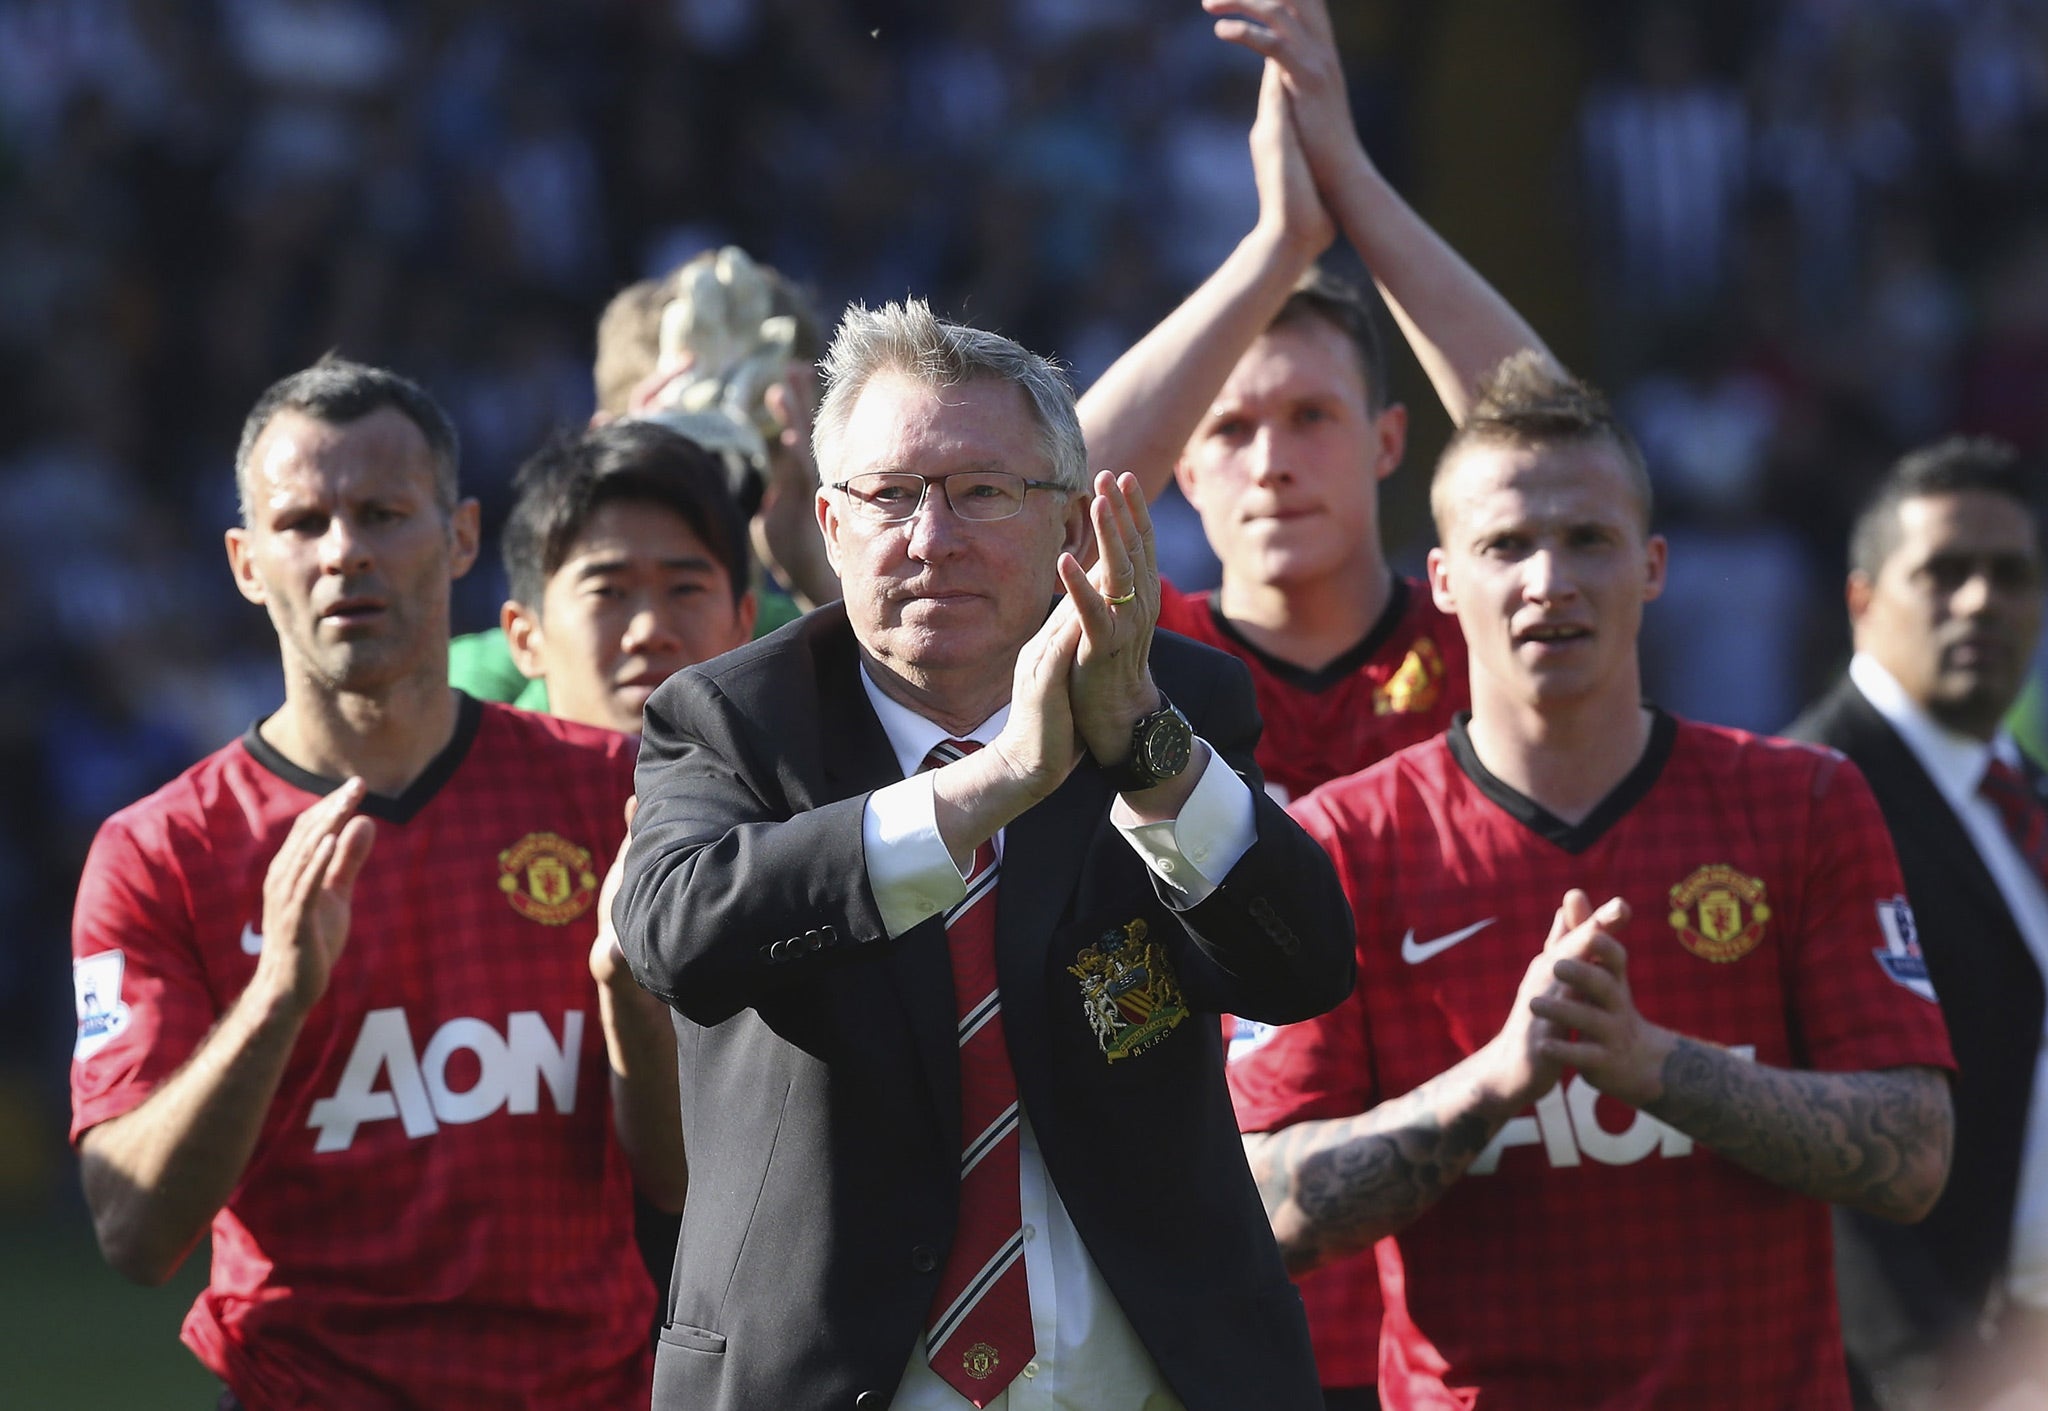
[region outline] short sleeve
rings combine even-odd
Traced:
[[[92,1126],[133,1109],[188,1058],[216,1020],[219,1013],[195,948],[186,890],[175,858],[162,848],[146,848],[119,816],[101,828],[86,860],[72,919],[73,976],[77,1029],[70,1075],[73,1143]]]
[[[1787,957],[1796,1060],[1814,1070],[1844,1072],[1916,1065],[1954,1068],[1946,1027],[1927,972],[1894,848],[1873,794],[1853,762],[1830,755],[1813,774],[1802,908],[1796,946]]]
[[[1241,1132],[1275,1131],[1297,1122],[1347,1116],[1368,1110],[1379,1100],[1372,1080],[1367,1014],[1357,986],[1335,1008],[1304,1022],[1279,1026],[1252,1025],[1232,1042],[1225,1073]],[[1288,811],[1334,860],[1341,882],[1356,911],[1356,894],[1341,831],[1318,793],[1298,802]],[[1361,974],[1365,942],[1364,919],[1360,917]]]

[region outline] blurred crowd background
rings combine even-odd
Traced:
[[[736,242],[809,287],[825,311],[912,294],[1064,359],[1084,386],[1209,271],[1250,226],[1255,208],[1245,144],[1258,71],[1249,56],[1216,42],[1193,0],[0,0],[0,694],[0,1208],[73,1202],[62,1138],[69,1043],[68,914],[80,860],[98,822],[236,734],[280,696],[274,637],[228,581],[219,535],[234,513],[230,459],[242,416],[261,387],[332,348],[418,376],[458,418],[466,483],[496,528],[513,468],[551,430],[589,415],[592,325],[611,292],[713,245]],[[1846,652],[1839,587],[1846,522],[1873,475],[1901,449],[1953,429],[1998,433],[2037,455],[2048,441],[2048,0],[1341,0],[1334,4],[1361,128],[1382,168],[1579,369],[1613,392],[1645,443],[1673,550],[1670,593],[1648,618],[1647,673],[1660,703],[1710,720],[1764,729],[1783,725]],[[1444,420],[1411,362],[1395,388],[1419,413],[1407,471],[1387,488],[1397,562],[1414,569],[1429,542],[1422,491]],[[503,586],[492,554],[458,593],[458,628],[494,622]],[[1169,566],[1185,587],[1211,573],[1190,515],[1176,517]]]

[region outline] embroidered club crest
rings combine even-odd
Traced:
[[[1086,1017],[1109,1063],[1144,1052],[1159,1042],[1187,1017],[1188,1010],[1164,948],[1148,940],[1148,924],[1141,918],[1105,933],[1096,944],[1082,950],[1069,970],[1079,981]]]
[[[1439,697],[1445,672],[1441,655],[1433,642],[1424,637],[1415,643],[1394,673],[1374,693],[1375,715],[1423,713],[1434,707]]]
[[[984,1380],[994,1371],[1000,1360],[997,1350],[987,1342],[976,1341],[963,1352],[963,1369],[968,1376],[976,1380]]]
[[[1722,863],[1700,867],[1681,883],[1671,888],[1669,922],[1678,934],[1679,942],[1690,952],[1712,963],[1730,963],[1748,954],[1762,942],[1764,927],[1773,913],[1765,900],[1765,883]]]
[[[565,925],[586,913],[596,896],[599,880],[592,868],[590,852],[549,831],[529,834],[498,855],[500,874],[498,885],[515,911],[525,918],[550,926]]]

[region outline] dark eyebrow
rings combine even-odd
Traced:
[[[575,576],[579,581],[624,571],[628,568],[628,561],[620,556],[586,560],[578,565]],[[719,565],[706,556],[687,555],[659,560],[657,567],[666,571],[708,573],[716,571]]]

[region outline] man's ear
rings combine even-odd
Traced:
[[[1433,601],[1439,610],[1454,617],[1458,608],[1449,584],[1445,551],[1440,547],[1433,547],[1428,552],[1426,559],[1426,576]]]
[[[821,485],[815,494],[814,505],[818,525],[829,563],[835,574],[843,578],[845,570],[839,550],[838,539],[841,507],[835,498],[836,492]]]
[[[237,589],[246,600],[261,605],[267,601],[263,585],[254,568],[250,531],[246,527],[236,526],[225,530],[225,547],[231,570]]]
[[[1859,624],[1868,611],[1875,594],[1875,583],[1869,574],[1861,570],[1850,570],[1845,582],[1845,603],[1852,628]]]
[[[479,501],[470,497],[458,503],[450,515],[449,530],[451,541],[450,579],[464,576],[474,564],[480,550],[481,538]]]
[[[541,678],[544,674],[543,662],[545,650],[544,628],[539,612],[509,598],[501,607],[501,623],[514,665],[528,680]]]
[[[1085,489],[1071,494],[1066,514],[1063,550],[1072,553],[1084,568],[1093,566],[1098,554],[1089,509],[1094,497],[1092,489]]]
[[[737,604],[736,613],[738,631],[735,646],[743,645],[754,637],[759,611],[759,599],[755,591],[750,587],[742,595]]]
[[[1385,480],[1401,465],[1404,456],[1408,426],[1408,413],[1404,404],[1391,402],[1375,419],[1374,427],[1376,447],[1374,471],[1376,480]]]
[[[1646,541],[1646,577],[1643,601],[1647,603],[1660,597],[1666,583],[1668,560],[1668,543],[1663,535],[1651,534]]]
[[[1190,458],[1184,453],[1176,458],[1173,468],[1173,478],[1183,497],[1190,506],[1199,510],[1199,478]]]

